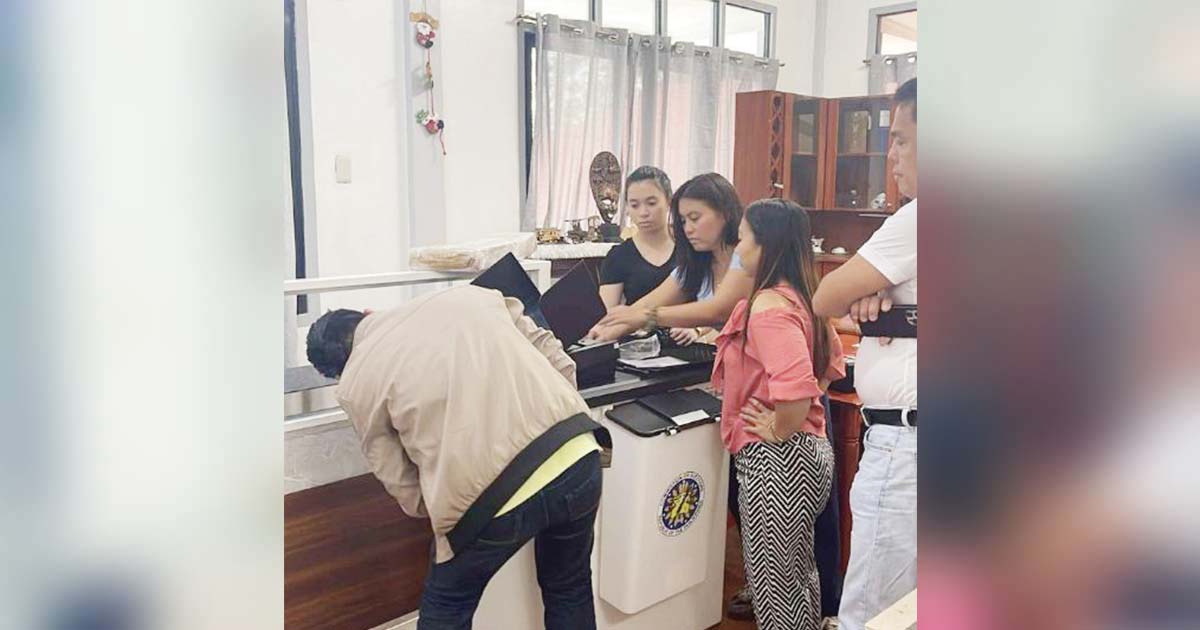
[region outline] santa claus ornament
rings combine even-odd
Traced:
[[[427,109],[423,109],[416,114],[416,121],[431,135],[438,135],[444,156],[446,152],[443,133],[445,126],[444,120],[437,116],[434,99],[434,79],[430,50],[434,45],[437,33],[438,23],[437,19],[423,11],[410,13],[410,20],[415,26],[415,35],[417,44],[425,50],[425,80],[429,104]]]
[[[436,35],[436,31],[433,25],[428,21],[421,21],[416,24],[416,37],[418,44],[424,48],[429,49],[433,47]],[[432,20],[426,15],[426,20]]]

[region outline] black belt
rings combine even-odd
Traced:
[[[597,423],[587,413],[578,413],[552,426],[536,438],[514,457],[493,482],[476,498],[446,535],[448,541],[454,553],[459,553],[474,541],[500,509],[527,480],[535,470],[570,439],[589,432],[594,433],[598,443],[603,447],[611,449],[612,443],[609,431]]]
[[[917,409],[912,409],[907,412],[907,424],[904,419],[904,411],[899,409],[875,409],[863,408],[862,413],[868,425],[903,426],[917,427]]]

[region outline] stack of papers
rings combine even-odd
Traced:
[[[688,363],[678,358],[667,356],[661,356],[647,359],[637,359],[631,360],[621,359],[620,363],[636,368],[643,369],[664,368],[682,365],[686,365]]]

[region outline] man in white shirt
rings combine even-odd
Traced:
[[[849,495],[853,522],[850,555],[839,615],[842,630],[863,630],[864,624],[917,587],[917,338],[862,338],[855,366],[855,387],[863,405],[863,413],[869,426],[863,438],[864,452]],[[812,301],[817,316],[840,317],[848,313],[859,322],[877,320],[880,311],[888,311],[893,304],[913,305],[913,324],[917,299],[917,113],[916,78],[903,84],[895,94],[896,111],[891,128],[892,143],[887,154],[901,194],[913,200],[895,212],[847,263],[823,278]]]

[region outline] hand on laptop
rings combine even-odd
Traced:
[[[608,327],[620,329],[622,334],[628,334],[645,327],[649,320],[649,314],[648,309],[625,305],[618,305],[609,309],[607,314],[598,322],[597,327]]]
[[[602,342],[616,341],[626,334],[624,327],[618,326],[608,326],[598,323],[590,329],[586,337],[589,341]]]
[[[675,341],[679,346],[688,346],[696,342],[700,336],[698,329],[694,328],[671,328],[669,332],[671,339]]]

